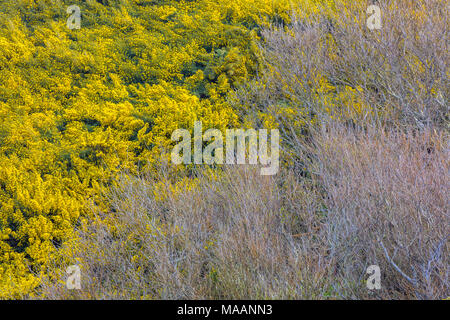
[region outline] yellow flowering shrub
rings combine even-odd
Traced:
[[[116,174],[123,169],[135,174],[159,157],[162,150],[171,146],[170,136],[173,130],[182,127],[191,128],[195,120],[202,120],[205,126],[222,129],[237,122],[237,116],[225,100],[228,92],[254,75],[258,68],[257,42],[259,38],[256,26],[275,20],[289,20],[289,0],[234,0],[225,2],[217,0],[183,1],[167,0],[157,2],[148,0],[100,1],[78,1],[20,0],[0,4],[0,267],[0,298],[21,297],[38,285],[40,276],[45,275],[46,263],[61,245],[74,237],[74,228],[90,211],[88,203],[93,200],[98,206],[108,208],[102,196],[114,182]],[[68,18],[67,7],[74,4],[81,8],[81,29],[68,30],[66,23]]]

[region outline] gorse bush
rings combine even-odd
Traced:
[[[448,134],[449,60],[448,49],[448,8],[442,0],[381,1],[382,29],[373,31],[366,26],[368,1],[318,0],[145,1],[80,1],[82,29],[69,30],[66,26],[68,1],[21,1],[1,3],[0,30],[0,298],[168,299],[255,299],[282,298],[439,299],[449,297],[449,269]],[[191,128],[198,119],[205,129],[234,127],[279,128],[282,136],[282,165],[277,176],[263,177],[255,167],[173,167],[165,152],[172,146],[171,135],[176,128]],[[382,290],[369,291],[364,281],[368,265],[379,265],[382,272]],[[82,290],[67,290],[65,280],[68,265],[81,266]]]
[[[228,91],[255,74],[258,66],[256,25],[287,19],[288,1],[254,1],[169,1],[54,1],[1,1],[0,21],[0,297],[17,297],[28,292],[40,282],[34,274],[45,273],[48,258],[62,242],[73,236],[73,227],[89,214],[87,199],[91,199],[104,208],[109,207],[101,196],[114,181],[116,173],[124,169],[136,173],[154,160],[160,149],[169,146],[171,131],[181,127],[190,128],[195,120],[202,120],[205,126],[224,128],[238,119],[225,100]],[[80,5],[82,17],[80,30],[66,28],[67,7],[74,4]]]

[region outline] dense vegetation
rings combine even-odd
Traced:
[[[0,231],[0,295],[16,295],[31,290],[39,281],[28,270],[38,271],[43,268],[49,255],[63,240],[71,237],[73,227],[86,212],[86,198],[102,203],[98,196],[110,185],[117,171],[128,169],[132,172],[144,167],[159,152],[155,148],[166,146],[172,131],[179,127],[188,127],[198,118],[208,125],[221,128],[236,119],[224,98],[227,91],[254,73],[257,67],[255,44],[257,37],[256,25],[266,18],[281,18],[282,7],[272,7],[272,1],[230,1],[224,4],[220,1],[94,1],[78,2],[82,13],[82,29],[68,30],[66,8],[74,1],[37,1],[2,1],[0,36],[0,111],[1,115],[0,140]]]
[[[448,8],[439,1],[387,1],[383,6],[383,28],[374,32],[365,27],[367,3],[347,1],[289,0],[208,0],[190,1],[160,0],[82,1],[20,0],[0,3],[0,298],[37,297],[66,298],[352,298],[444,298],[448,296],[448,181]],[[263,179],[248,168],[176,168],[166,164],[171,133],[178,128],[191,128],[195,120],[202,120],[205,129],[242,126],[279,127],[283,134],[283,170],[278,177]],[[383,290],[370,296],[362,282],[367,265],[380,264],[386,277]],[[83,291],[68,291],[63,284],[67,265],[83,265]],[[68,30],[66,8],[76,3],[82,11],[82,29]],[[393,258],[385,252],[397,252]]]

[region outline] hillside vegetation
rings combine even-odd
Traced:
[[[436,299],[449,297],[449,206],[448,107],[449,88],[448,7],[436,0],[382,2],[383,24],[381,30],[369,30],[366,25],[368,2],[303,0],[208,0],[190,1],[160,0],[82,1],[21,0],[0,2],[0,298],[169,299],[364,298]],[[237,127],[278,128],[282,134],[282,168],[277,176],[263,178],[253,166],[193,167],[172,166],[166,151],[172,147],[171,134],[177,128],[191,129],[195,120],[202,121],[204,129]],[[379,264],[383,274],[381,291],[368,291],[364,283],[366,267]],[[67,265],[81,265],[83,290],[66,290]],[[82,10],[81,28],[71,30],[66,27],[68,6],[75,4]]]

